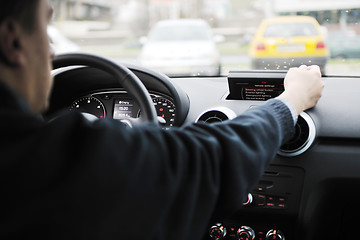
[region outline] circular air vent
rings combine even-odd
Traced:
[[[197,122],[203,122],[210,123],[221,122],[226,120],[235,118],[236,116],[236,114],[231,110],[227,108],[215,108],[206,111],[200,115],[196,121]]]
[[[303,153],[308,149],[309,149],[312,144],[314,141],[316,133],[315,125],[313,121],[309,115],[303,112],[300,116],[299,115],[298,121],[295,127],[295,133],[292,139],[286,143],[282,146],[281,147],[278,153],[278,154],[282,156],[291,157],[299,155]]]

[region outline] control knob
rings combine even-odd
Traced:
[[[283,233],[279,230],[275,229],[272,229],[268,231],[266,235],[266,240],[285,240],[285,237]]]
[[[216,224],[210,228],[209,233],[210,237],[214,240],[218,240],[223,239],[226,235],[226,228],[220,223],[218,223]]]
[[[250,205],[253,201],[253,195],[250,193],[248,193],[247,198],[245,202],[243,202],[243,205],[246,206]]]
[[[237,238],[240,240],[253,240],[255,238],[255,234],[254,230],[250,227],[246,226],[242,226],[238,229],[237,234]]]

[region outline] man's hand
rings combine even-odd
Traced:
[[[319,67],[315,65],[309,66],[302,65],[298,68],[293,68],[289,69],[284,81],[285,91],[278,97],[284,98],[291,102],[296,109],[298,114],[306,110],[315,106],[322,95],[322,91],[324,87],[324,83],[321,78],[321,73]]]

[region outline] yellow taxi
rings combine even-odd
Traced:
[[[253,70],[254,69],[262,69],[285,70],[291,67],[299,66],[303,64],[308,65],[319,65],[323,73],[328,57],[329,59],[329,51],[325,43],[325,38],[319,24],[315,18],[307,16],[280,16],[278,17],[264,19],[258,28],[250,45],[249,53]]]

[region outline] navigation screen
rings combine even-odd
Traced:
[[[239,82],[235,83],[235,84],[240,86],[241,98],[241,99],[246,100],[266,100],[272,98],[274,98],[281,94],[284,90],[283,86],[277,86],[276,82],[271,81],[267,80],[258,80],[250,79],[246,82]]]
[[[279,96],[284,90],[284,86],[283,81],[286,73],[280,72],[276,72],[276,74],[269,74],[268,72],[265,77],[264,72],[252,72],[250,75],[249,72],[241,72],[238,71],[234,72],[230,72],[228,78],[230,94],[227,99],[246,100],[264,101]]]
[[[113,118],[116,119],[120,119],[129,118],[133,116],[132,113],[134,105],[133,106],[133,101],[129,99],[130,100],[119,99],[115,99],[114,110]]]

